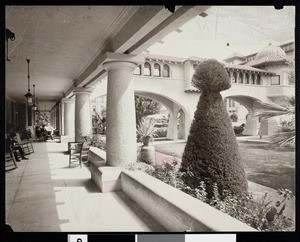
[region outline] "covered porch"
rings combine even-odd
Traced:
[[[54,232],[75,231],[79,232],[96,231],[100,232],[111,231],[154,231],[159,232],[166,231],[160,225],[122,191],[106,193],[101,193],[91,179],[91,175],[88,167],[84,165],[81,170],[79,166],[69,167],[67,149],[67,143],[58,143],[54,140],[43,143],[34,143],[35,153],[30,154],[29,159],[18,162],[18,168],[10,171],[6,171],[6,197],[5,201],[6,209],[6,219],[9,223],[14,231],[23,232]]]

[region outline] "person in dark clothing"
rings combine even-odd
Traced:
[[[40,141],[42,135],[40,126],[38,125],[36,125],[35,130],[37,140]]]
[[[45,129],[45,125],[42,125],[41,131],[42,141],[46,141],[48,136],[47,130]]]
[[[18,153],[18,151],[22,159],[27,160],[29,159],[26,156],[25,158],[25,154],[21,146],[20,146],[15,138],[8,135],[6,137],[6,143],[5,141],[6,146],[6,150],[8,151],[11,149],[9,148],[11,145],[13,153],[13,154],[15,158],[16,161],[22,161],[17,157],[19,157]]]

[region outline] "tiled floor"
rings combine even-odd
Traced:
[[[6,217],[7,221],[12,227],[14,231],[26,231],[30,232],[49,231],[82,231],[86,232],[91,231],[155,231],[159,232],[164,230],[157,223],[122,192],[108,193],[100,193],[97,188],[90,179],[90,173],[87,167],[83,166],[83,168],[77,167],[69,168],[68,161],[67,148],[67,144],[45,142],[34,144],[35,152],[27,157],[31,158],[26,161],[18,162],[19,168],[6,172]]]

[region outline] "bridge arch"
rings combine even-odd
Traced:
[[[227,95],[225,96],[224,97],[224,101],[226,97],[227,98],[239,103],[240,104],[247,110],[247,114],[243,114],[245,115],[245,127],[243,133],[243,135],[257,135],[260,125],[260,120],[254,114],[253,109],[253,105],[255,101],[259,101],[259,99],[255,97],[251,96],[241,95]],[[234,122],[234,118],[238,118],[237,114],[233,111],[235,110],[236,112],[239,107],[232,107],[233,112],[229,114],[232,119]],[[230,111],[230,106],[229,108],[229,113]]]
[[[181,139],[185,139],[188,135],[189,123],[188,124],[189,117],[188,117],[186,108],[181,104],[174,100],[173,100],[169,97],[164,96],[164,95],[151,92],[143,91],[139,90],[135,90],[135,95],[138,95],[155,101],[161,104],[166,107],[166,108],[169,112],[170,115],[169,120],[167,134],[167,138],[173,140]],[[178,116],[179,118],[179,124],[178,121]]]

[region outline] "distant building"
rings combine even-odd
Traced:
[[[225,101],[229,115],[234,125],[238,125],[245,124],[244,135],[257,135],[260,123],[253,113],[253,105],[256,100],[269,103],[276,103],[282,100],[282,96],[291,96],[295,94],[295,89],[294,84],[289,81],[289,63],[294,62],[294,42],[292,41],[278,46],[269,45],[257,53],[245,56],[235,53],[224,60],[225,68],[231,80],[232,85],[230,89],[221,92]],[[199,96],[199,90],[192,86],[192,78],[196,67],[206,59],[194,56],[187,58],[176,57],[148,54],[142,54],[145,58],[145,62],[137,67],[133,73],[133,80],[135,93],[152,99],[159,102],[165,106],[169,112],[168,138],[172,139],[183,138],[187,137]],[[105,87],[101,87],[97,92],[102,97],[101,101],[94,101],[94,110],[98,110],[105,107]]]

